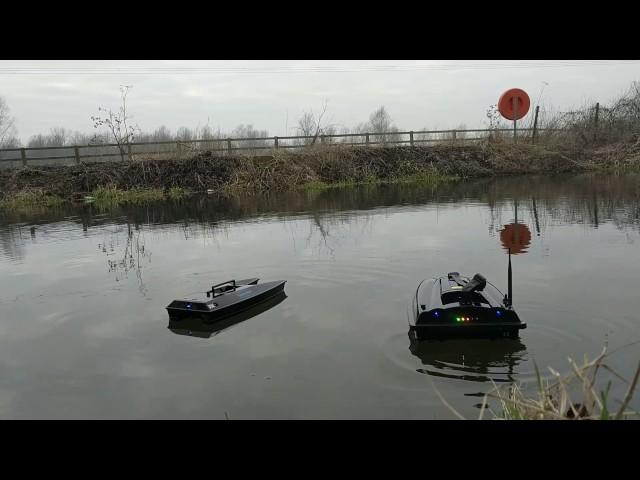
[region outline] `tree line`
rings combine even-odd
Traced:
[[[93,123],[94,133],[89,134],[58,127],[50,129],[49,133],[32,135],[24,146],[18,137],[15,121],[4,98],[0,96],[0,149],[27,147],[32,148],[117,144],[119,154],[125,159],[127,143],[183,142],[234,139],[258,139],[235,142],[232,147],[239,148],[272,147],[273,141],[268,130],[255,128],[252,124],[241,124],[231,131],[222,131],[207,124],[196,128],[180,127],[175,132],[163,125],[150,132],[143,132],[133,121],[127,109],[126,100],[131,86],[121,86],[121,102],[116,110],[100,107],[97,115],[89,117]],[[609,105],[584,106],[573,112],[558,114],[546,109],[541,110],[540,123],[547,127],[573,131],[576,141],[584,142],[589,139],[616,141],[640,141],[640,83],[633,82],[630,89]],[[325,143],[362,143],[366,133],[372,143],[389,143],[405,141],[385,106],[381,106],[371,113],[367,120],[351,128],[333,123],[327,119],[327,102],[325,101],[320,111],[304,110],[294,127],[295,135],[306,137],[283,142],[282,145],[314,145],[322,139]],[[500,137],[499,129],[507,126],[493,104],[487,111],[487,127]],[[416,134],[415,140],[449,140],[450,133],[440,133],[435,136],[428,134]],[[331,138],[330,135],[363,135],[359,138]],[[224,148],[213,143],[201,145],[200,149]],[[457,140],[464,140],[464,132],[457,132]],[[458,125],[454,130],[465,130],[466,125]],[[33,152],[34,156],[48,156],[43,150],[42,154]],[[113,152],[105,148],[105,154]],[[567,139],[558,137],[562,142]]]
[[[112,144],[172,142],[188,142],[198,140],[221,140],[229,138],[242,139],[258,139],[241,142],[243,148],[271,146],[273,142],[266,139],[271,136],[268,130],[255,128],[253,124],[240,124],[231,131],[226,131],[206,125],[193,128],[183,126],[174,131],[163,125],[150,132],[143,131],[136,125],[130,124],[131,118],[126,109],[126,97],[130,87],[121,88],[122,104],[116,111],[100,107],[98,115],[91,117],[95,133],[85,133],[61,127],[51,128],[49,132],[32,135],[24,145],[19,138],[17,130],[7,102],[0,96],[0,149],[15,148],[38,148]],[[304,136],[310,138],[296,139],[290,143],[297,145],[311,145],[319,142],[320,137],[329,135],[358,134],[386,132],[386,135],[372,135],[371,142],[386,142],[399,141],[400,137],[396,132],[400,131],[393,121],[385,106],[381,106],[370,115],[368,120],[352,128],[338,126],[327,121],[325,117],[327,106],[326,101],[319,115],[310,110],[303,112],[295,127],[295,136]],[[325,138],[326,142],[333,143],[339,139]],[[347,138],[338,140],[349,142]]]

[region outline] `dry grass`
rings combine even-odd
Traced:
[[[640,362],[632,379],[628,381],[616,372],[607,362],[609,355],[605,347],[598,357],[590,361],[585,358],[581,366],[569,358],[570,373],[563,375],[551,368],[552,380],[543,380],[536,366],[537,388],[536,394],[530,394],[519,384],[497,386],[490,392],[486,394],[481,408],[480,419],[484,418],[486,410],[492,414],[494,419],[521,420],[562,420],[569,419],[592,420],[619,420],[640,415],[628,408],[635,392],[640,374]],[[608,371],[616,380],[627,385],[626,392],[618,408],[613,407],[610,393],[612,381],[607,382],[605,389],[596,389],[598,374]],[[489,399],[497,400],[501,410],[495,413],[489,406]]]
[[[411,182],[430,183],[450,178],[468,178],[507,174],[576,172],[601,168],[640,165],[640,145],[636,148],[599,149],[586,157],[562,146],[553,149],[546,145],[500,142],[482,142],[474,144],[437,144],[429,146],[359,147],[318,145],[295,151],[275,150],[272,154],[252,157],[232,155],[220,156],[205,152],[174,160],[159,160],[95,163],[69,166],[16,168],[0,171],[0,196],[8,200],[23,191],[37,190],[49,196],[67,198],[91,195],[96,191],[108,202],[124,200],[123,191],[133,191],[131,202],[144,196],[146,201],[153,191],[169,192],[169,198],[179,198],[186,192],[212,192],[230,195],[293,190],[308,186]]]
[[[586,104],[569,112],[562,112],[546,111],[539,121],[544,128],[563,130],[558,132],[548,131],[540,132],[538,143],[554,147],[559,145],[579,151],[601,147],[607,145],[623,145],[640,147],[640,83],[634,82],[627,91],[608,105]]]

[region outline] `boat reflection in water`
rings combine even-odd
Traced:
[[[235,315],[227,317],[223,319],[214,321],[208,321],[198,317],[186,317],[179,319],[170,319],[168,327],[174,334],[205,338],[210,338],[235,325],[265,312],[279,304],[287,298],[286,292],[282,292],[243,311]]]
[[[412,354],[420,359],[425,368],[416,369],[420,373],[439,377],[478,382],[510,382],[514,381],[513,375],[519,373],[514,369],[526,359],[526,347],[519,338],[513,339],[458,339],[436,340],[418,340],[414,331],[409,331],[410,344],[409,349]]]

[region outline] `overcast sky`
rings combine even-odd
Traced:
[[[565,111],[587,102],[606,103],[626,90],[634,80],[640,80],[640,61],[518,61],[441,61],[382,60],[378,61],[317,60],[311,61],[75,61],[0,61],[0,96],[4,97],[15,119],[19,138],[24,142],[35,133],[47,133],[51,127],[62,127],[87,133],[95,132],[90,117],[98,113],[98,106],[117,108],[119,104],[119,85],[133,85],[128,100],[129,111],[140,128],[148,132],[164,124],[173,131],[182,126],[194,127],[208,125],[228,132],[241,123],[268,130],[271,135],[296,135],[295,125],[304,110],[320,111],[323,101],[328,100],[327,119],[338,127],[352,127],[366,120],[373,110],[384,104],[398,128],[409,130],[425,128],[453,128],[464,123],[469,128],[485,128],[486,109],[508,88],[518,87],[528,92],[534,105],[542,93],[541,104]]]

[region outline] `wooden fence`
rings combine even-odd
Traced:
[[[70,146],[0,149],[0,166],[13,167],[32,163],[43,164],[79,164],[84,161],[118,161],[124,159],[144,158],[158,155],[179,158],[191,152],[209,151],[227,154],[245,152],[250,154],[267,150],[306,148],[312,143],[331,146],[346,145],[350,146],[367,145],[415,145],[427,143],[448,142],[458,143],[480,141],[491,135],[513,136],[513,129],[509,128],[496,129],[433,130],[398,132],[340,134],[310,136],[298,136],[243,138],[225,138],[190,140],[181,140],[139,143],[133,142],[120,145],[114,144],[76,145]],[[535,134],[544,131],[556,131],[561,129],[522,128],[517,130],[517,138],[535,140]],[[469,134],[476,135],[469,138]]]

